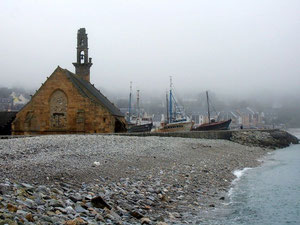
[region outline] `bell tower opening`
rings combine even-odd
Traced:
[[[81,78],[90,82],[90,68],[92,65],[92,59],[90,58],[88,58],[88,39],[87,34],[85,28],[80,28],[77,33],[77,61],[72,64],[75,66],[75,73],[81,77]]]
[[[81,51],[80,56],[80,64],[84,64],[85,62],[85,56],[84,51]]]

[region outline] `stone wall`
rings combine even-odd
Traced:
[[[64,70],[58,67],[40,88],[32,98],[31,100],[18,114],[12,125],[13,134],[17,135],[30,134],[49,134],[72,133],[113,133],[115,128],[116,119],[107,109],[95,102],[92,102],[89,98],[85,97],[79,93],[77,88],[70,82],[64,72]],[[123,121],[125,119],[120,117],[119,120]]]
[[[269,130],[263,129],[265,130],[234,130],[212,131],[197,131],[185,132],[163,133],[130,133],[122,134],[120,135],[139,136],[149,136],[172,137],[192,138],[209,139],[221,139],[228,140],[245,145],[250,146],[254,146],[266,148],[281,148],[289,146],[291,144],[298,144],[299,140],[296,137],[285,131],[276,129]]]

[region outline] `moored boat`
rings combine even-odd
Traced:
[[[127,131],[130,133],[137,132],[150,132],[153,126],[153,124],[152,117],[147,115],[145,112],[143,113],[140,112],[139,101],[139,90],[137,90],[137,115],[132,115],[131,112],[131,106],[132,88],[132,84],[131,82],[130,87],[129,104],[128,117],[127,119],[128,123],[128,127]]]
[[[153,124],[154,123],[145,123],[147,124],[135,125],[130,126],[130,124],[128,130],[129,133],[138,132],[150,132],[152,130]]]
[[[231,124],[231,119],[228,119],[230,120],[215,122],[211,121],[210,123],[206,123],[199,125],[194,126],[192,127],[192,131],[199,131],[216,130],[228,130],[229,128],[230,122]]]
[[[199,131],[216,130],[228,130],[231,122],[231,119],[224,121],[215,121],[213,118],[211,121],[210,114],[209,100],[208,91],[206,91],[207,104],[208,114],[208,121],[210,122],[202,124],[193,126],[191,130],[192,131]]]
[[[170,77],[170,87],[169,96],[167,92],[166,98],[167,102],[167,120],[162,122],[160,127],[156,128],[154,132],[172,132],[189,131],[191,130],[193,123],[186,115],[183,108],[178,105],[173,93],[172,82],[172,77]]]

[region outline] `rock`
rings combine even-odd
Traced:
[[[50,201],[49,199],[48,205],[54,207],[64,207],[64,206],[61,201],[55,199],[51,199]]]
[[[47,222],[53,223],[53,221],[51,217],[44,215],[43,216],[42,214],[41,219]]]
[[[17,225],[19,224],[15,221],[8,219],[1,220],[0,218],[0,225]]]
[[[11,189],[11,187],[7,184],[2,184],[1,182],[0,187],[0,195],[3,195],[8,193]]]
[[[159,222],[157,223],[155,224],[157,225],[169,225],[165,222]]]
[[[38,196],[38,198],[37,196],[34,200],[35,204],[40,205],[44,205],[45,203],[45,202],[42,198]]]
[[[17,210],[16,214],[20,215],[24,217],[28,214],[26,211],[22,210]]]
[[[65,225],[84,225],[88,224],[86,221],[79,217],[78,217],[73,220],[69,220],[65,222]]]
[[[74,202],[69,199],[67,199],[67,201],[66,199],[64,203],[68,206],[74,206]]]
[[[30,213],[29,213],[24,217],[28,220],[27,221],[31,222],[35,222],[35,221],[32,214]]]
[[[151,187],[150,186],[147,190],[148,192],[153,193],[156,191]]]
[[[143,218],[143,215],[136,211],[131,211],[130,214],[131,216],[136,218],[139,219]]]
[[[7,209],[11,212],[17,212],[18,208],[16,206],[9,203],[7,205]]]
[[[294,136],[285,131],[281,130],[250,130],[252,131],[237,132],[233,132],[231,137],[230,140],[244,145],[261,147],[273,149],[286,147],[290,145],[291,143],[296,144],[298,144],[299,140]]]
[[[82,199],[82,198],[81,194],[77,193],[75,193],[75,195],[69,197],[72,201],[76,203],[77,201],[81,201]]]
[[[55,212],[51,211],[47,211],[46,214],[49,216],[56,216],[57,214]]]
[[[100,166],[100,162],[95,161],[93,164],[94,167],[99,166]]]
[[[181,218],[182,217],[180,213],[176,212],[173,212],[173,216],[176,218]]]
[[[89,194],[85,196],[85,199],[90,201],[93,197],[91,194]]]
[[[169,211],[168,216],[170,220],[175,220],[175,216],[171,213]]]
[[[91,202],[93,206],[93,207],[100,208],[104,209],[105,208],[111,209],[111,206],[106,203],[101,196],[98,196],[96,197],[92,199],[91,198]]]
[[[54,188],[53,187],[52,192],[56,194],[63,195],[63,192],[56,188]]]
[[[104,218],[99,214],[97,214],[95,218],[97,222],[98,221],[105,222]]]
[[[152,221],[148,218],[144,217],[142,218],[141,219],[141,223],[142,225],[145,224],[150,224],[151,222]]]
[[[33,190],[34,188],[32,185],[25,183],[20,184],[27,189],[25,190]]]
[[[152,208],[148,205],[145,205],[144,208],[146,210],[150,210]]]
[[[89,213],[89,216],[96,217],[94,216],[98,215],[98,213],[94,208],[90,208],[88,209]]]
[[[49,193],[49,188],[48,188],[44,185],[39,185],[37,189],[38,192],[45,193]]]
[[[117,221],[121,221],[122,219],[117,213],[111,210],[106,210],[106,213],[109,215],[111,215],[111,219]]]
[[[60,212],[64,214],[67,214],[67,210],[65,208],[59,207],[55,207],[55,210]]]
[[[127,212],[128,211],[124,209],[119,206],[116,206],[116,209],[123,214],[126,214]]]
[[[25,202],[24,202],[27,207],[32,208],[36,207],[36,203],[32,200],[30,199],[26,199]]]
[[[68,215],[69,214],[76,214],[76,211],[70,206],[66,207],[65,209]]]
[[[88,211],[81,206],[82,205],[76,204],[75,209],[76,212],[79,213],[87,213]]]

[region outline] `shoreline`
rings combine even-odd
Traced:
[[[0,158],[0,173],[4,175],[0,180],[2,187],[6,185],[11,197],[5,200],[6,204],[10,201],[15,206],[22,209],[26,209],[35,216],[35,221],[39,221],[51,211],[59,211],[59,221],[67,221],[74,220],[78,217],[89,223],[99,220],[123,224],[140,224],[143,218],[144,224],[157,224],[164,221],[168,224],[185,223],[195,222],[195,218],[202,212],[221,206],[224,201],[234,178],[233,170],[249,167],[256,167],[262,163],[257,160],[272,150],[255,147],[250,147],[223,140],[190,139],[166,137],[128,137],[101,135],[67,135],[63,136],[43,136],[20,139],[8,139],[0,140],[0,152],[4,154]],[[21,182],[25,182],[40,194],[39,189],[41,185],[50,188],[49,195],[50,199],[42,199],[47,207],[48,213],[29,208],[25,205],[15,202],[16,193],[10,189],[14,182],[17,190],[26,188]],[[110,210],[93,207],[90,203],[91,199],[100,195],[106,203],[111,206]],[[49,202],[53,193],[63,203],[63,207],[49,208]],[[80,193],[81,199],[67,207],[66,203],[75,194]],[[64,212],[69,206],[77,212],[71,214]],[[76,207],[79,203],[86,211],[76,211]],[[31,197],[36,204],[36,196],[23,196],[26,200]],[[59,193],[54,193],[53,189],[57,189]],[[52,215],[54,220],[58,216]],[[92,214],[88,209],[93,209]],[[202,221],[200,216],[197,220]]]

